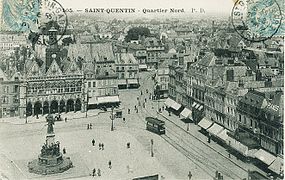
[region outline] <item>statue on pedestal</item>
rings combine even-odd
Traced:
[[[54,118],[51,114],[46,117],[48,123],[46,139],[46,143],[42,146],[40,156],[39,154],[38,159],[36,159],[28,163],[29,172],[35,173],[38,174],[50,174],[59,173],[67,170],[72,167],[73,167],[72,163],[69,157],[63,157],[62,153],[60,151],[60,143],[59,141],[55,142],[55,137],[53,125],[54,125]]]
[[[50,113],[46,118],[48,123],[47,126],[48,124],[47,133],[50,134],[54,134],[54,130],[53,126],[54,124],[54,119],[52,115]]]

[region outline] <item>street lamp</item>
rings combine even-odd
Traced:
[[[115,130],[114,129],[114,119],[115,119],[114,115],[113,111],[114,113],[114,107],[112,106],[111,110],[112,108],[112,112],[110,113],[112,113],[110,117],[111,121],[111,131]]]
[[[86,112],[85,116],[87,119],[88,113],[87,115],[88,110],[89,96],[89,92],[87,88],[87,99],[86,103],[87,101],[86,106]]]
[[[27,116],[27,100],[28,86],[28,82],[26,82],[25,96],[26,104],[25,118],[25,123],[27,124],[28,123]]]

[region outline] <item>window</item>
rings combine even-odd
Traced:
[[[4,86],[4,93],[9,93],[9,86]]]
[[[96,87],[96,82],[93,82],[93,87]]]
[[[6,96],[4,96],[2,100],[3,105],[4,104],[8,103],[8,97]]]
[[[239,113],[239,120],[241,123],[241,115]]]
[[[88,82],[88,86],[90,89],[91,85],[91,82]]]
[[[14,92],[17,93],[19,89],[19,87],[20,86],[16,85],[14,87]]]

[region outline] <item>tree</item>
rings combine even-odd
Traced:
[[[126,37],[125,38],[126,42],[130,42],[132,40],[138,40],[140,36],[150,37],[150,30],[148,28],[142,27],[136,27],[129,29],[129,30]]]

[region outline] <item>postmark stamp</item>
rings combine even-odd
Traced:
[[[235,30],[240,36],[249,41],[253,42],[257,42],[264,41],[269,39],[277,33],[282,24],[282,12],[280,6],[276,0],[270,0],[266,1],[262,0],[237,0],[234,5],[231,15],[232,24]]]
[[[55,43],[60,40],[63,36],[65,34],[68,22],[67,15],[64,9],[60,3],[55,0],[3,0],[3,9],[2,15],[4,23],[5,28],[4,29],[9,31],[22,32],[30,32],[29,39],[33,43],[37,42],[45,45],[50,45]],[[50,41],[38,41],[39,35],[47,35],[51,28],[57,29],[57,39],[52,42]]]

